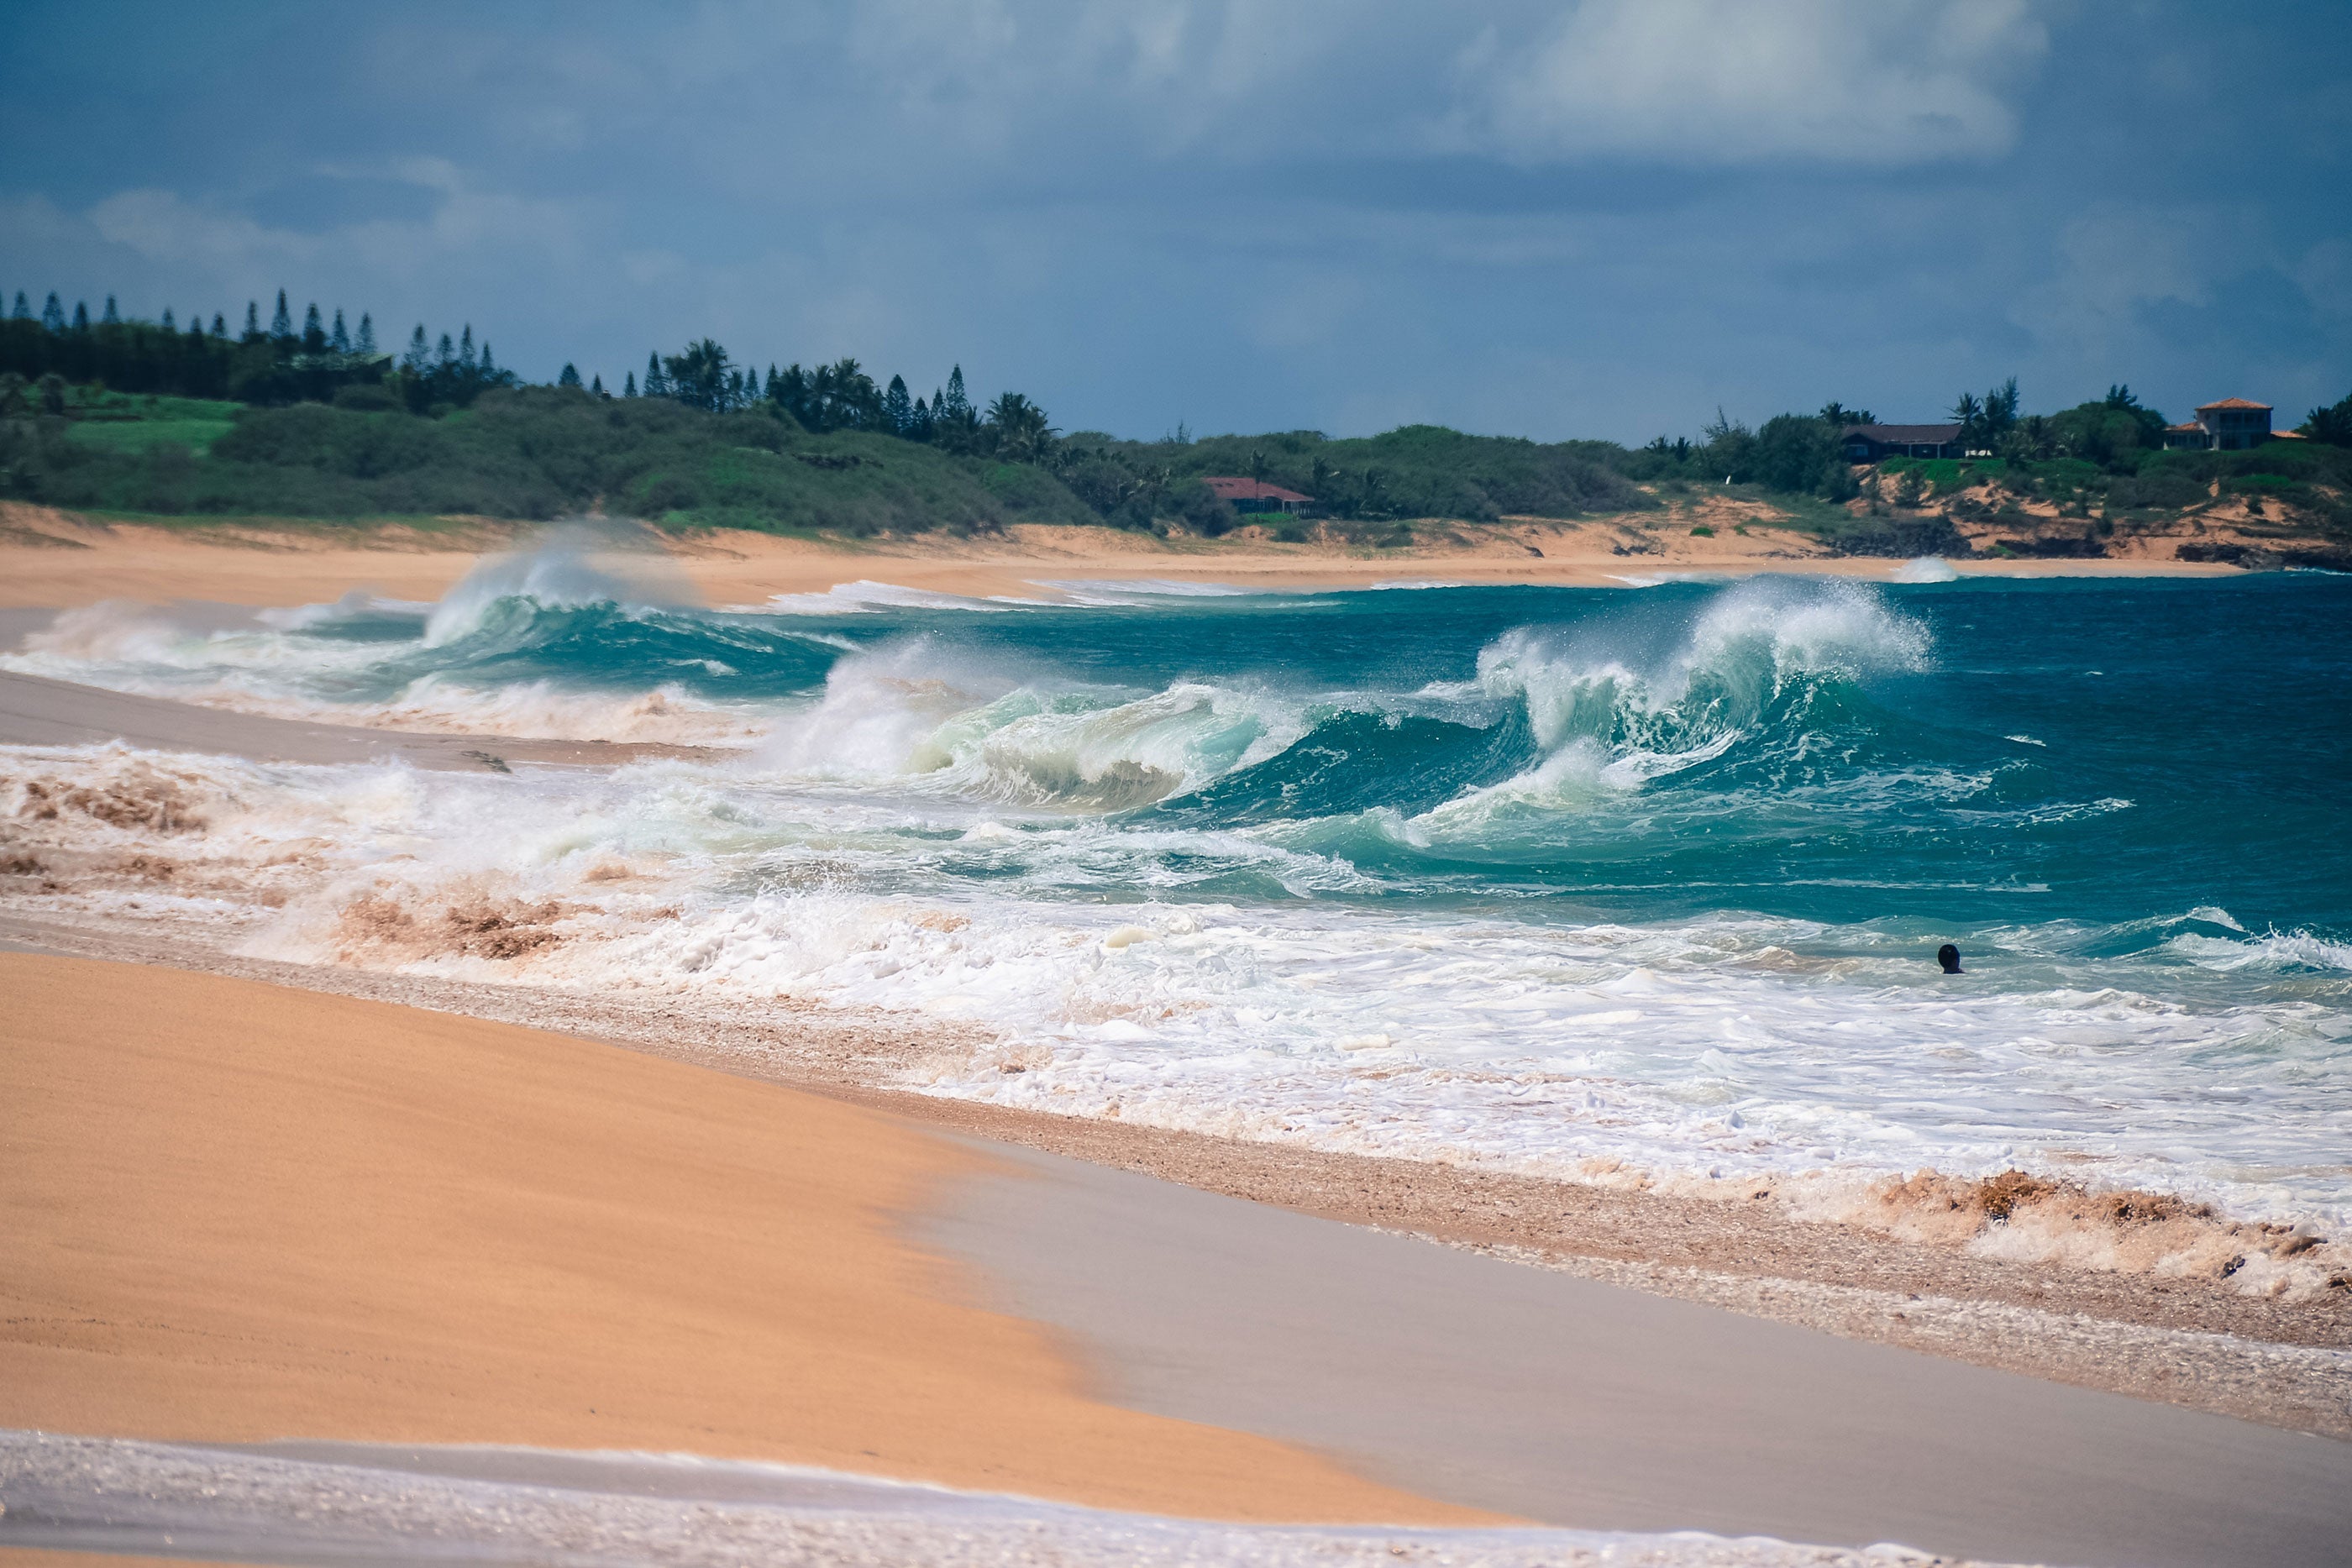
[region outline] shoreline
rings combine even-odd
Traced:
[[[1050,1545],[1070,1563],[1140,1561],[1135,1543],[1164,1541],[1177,1561],[1375,1561],[1445,1549],[1498,1562],[1855,1563],[1882,1556],[2087,1563],[2299,1563],[2337,1532],[2352,1446],[1895,1348],[1465,1252],[1371,1227],[962,1134],[757,1076],[530,1026],[173,968],[0,956],[16,1007],[0,1070],[13,1109],[0,1210],[16,1260],[0,1354],[0,1544],[152,1546],[220,1562],[451,1541],[493,1519],[497,1553],[618,1526],[641,1560],[824,1530],[879,1542],[874,1562],[997,1561]],[[667,1507],[689,1535],[649,1530]]]
[[[936,1047],[902,1018],[829,1015],[780,1008],[761,1020],[669,998],[638,1003],[568,992],[244,958],[164,933],[133,935],[0,915],[0,941],[116,961],[165,966],[558,1031],[887,1113],[911,1124],[1017,1145],[1253,1202],[1860,1340],[2326,1437],[2352,1440],[2352,1291],[2293,1303],[2239,1293],[2217,1280],[2108,1271],[2008,1260],[1713,1199],[1565,1182],[1405,1159],[1336,1153],[996,1106],[892,1087],[887,1077]]]
[[[1167,580],[1268,591],[1361,591],[1391,583],[1624,588],[1676,576],[1823,575],[1886,582],[1906,562],[1895,558],[1830,556],[1805,533],[1760,526],[1746,538],[1639,538],[1635,550],[1616,519],[1484,525],[1475,548],[1419,547],[1380,552],[1204,540],[1160,543],[1111,530],[1017,525],[998,539],[927,538],[850,549],[826,542],[736,531],[682,536],[643,534],[709,604],[753,604],[777,594],[819,594],[862,581],[967,597],[1036,598],[1055,580]],[[349,537],[223,524],[186,528],[89,524],[49,513],[36,528],[22,520],[34,507],[10,507],[0,528],[0,608],[66,609],[109,598],[160,604],[190,600],[257,606],[331,601],[358,586],[400,600],[436,601],[484,556],[527,548],[546,528],[513,526],[443,535],[387,527]],[[2209,578],[2247,575],[2234,565],[2146,559],[1966,559],[1949,563],[1958,575],[2016,578],[2119,577]]]
[[[1086,1371],[1040,1325],[982,1305],[966,1267],[913,1241],[906,1225],[987,1157],[877,1112],[547,1030],[177,968],[0,953],[11,1005],[0,1069],[9,1109],[0,1206],[11,1257],[0,1352],[0,1427],[211,1444],[302,1438],[698,1453],[1057,1500],[1083,1506],[1249,1521],[1475,1525],[1504,1519],[1362,1478],[1328,1458],[1263,1437],[1124,1409],[1089,1391]]]
[[[2352,1437],[2352,1288],[2298,1301],[2266,1300],[2203,1272],[2129,1271],[2002,1259],[1970,1250],[1957,1228],[1898,1221],[1883,1227],[1806,1218],[1782,1201],[1759,1205],[1397,1158],[1346,1154],[1013,1109],[916,1092],[892,1081],[953,1034],[901,1015],[852,1015],[777,1006],[758,1016],[711,998],[620,999],[523,986],[442,980],[352,967],[317,967],[235,957],[236,931],[117,915],[96,925],[17,907],[0,915],[0,937],[61,951],[253,979],[562,1031],[843,1101],[941,1132],[981,1136],[1260,1203],[1864,1341],[2331,1437]],[[332,762],[393,753],[422,767],[492,767],[467,737],[298,723],[23,677],[0,676],[0,739],[70,745],[110,728],[139,746]],[[503,741],[481,743],[502,760],[597,766],[683,748]],[[785,549],[778,560],[838,577],[893,561],[946,573],[1011,570],[1002,564],[889,557],[822,558]],[[2217,1222],[2189,1237],[2218,1262],[2301,1239]],[[223,551],[217,555],[340,570],[344,555]],[[39,722],[78,721],[89,734],[22,733],[26,693],[47,702]],[[1940,1183],[1970,1234],[1982,1218],[1963,1208],[1970,1183]],[[2200,1223],[2179,1207],[2132,1223],[2170,1225],[2186,1236]],[[47,612],[0,611],[1,643]],[[428,559],[453,578],[476,558],[451,551]],[[1885,571],[1894,562],[1826,563]],[[1175,576],[1162,562],[1143,575]]]

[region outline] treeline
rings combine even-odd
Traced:
[[[1845,456],[1843,435],[1853,426],[1876,423],[1870,412],[1831,402],[1816,413],[1779,414],[1754,429],[1719,414],[1696,442],[1660,437],[1630,455],[1619,467],[1637,479],[1753,484],[1772,491],[1843,502],[1859,495],[1862,476]],[[2075,460],[2116,477],[2136,476],[2164,450],[2165,415],[2141,402],[2126,384],[2113,385],[2104,398],[2045,415],[2022,413],[2018,382],[2013,377],[1983,393],[1961,392],[1945,420],[1958,426],[1958,442],[1962,450],[2014,467]],[[2298,433],[2313,442],[2352,447],[2352,395],[2332,407],[2313,410]]]
[[[167,307],[158,320],[124,319],[111,295],[95,321],[84,301],[68,317],[53,291],[37,317],[26,292],[19,290],[0,329],[0,413],[29,398],[47,413],[62,413],[68,387],[94,385],[126,392],[231,401],[266,406],[328,401],[354,387],[381,388],[381,397],[357,400],[422,413],[467,405],[485,390],[519,384],[519,378],[497,365],[487,340],[477,350],[469,324],[455,344],[445,331],[434,346],[421,323],[400,359],[380,350],[372,317],[362,312],[354,329],[340,307],[327,319],[314,301],[297,328],[284,289],[266,327],[256,300],[248,302],[241,329],[233,332],[223,314],[191,317],[184,329]]]
[[[852,357],[807,369],[795,362],[781,370],[771,362],[763,377],[755,366],[737,365],[723,346],[706,337],[675,355],[649,354],[642,392],[634,371],[627,373],[620,395],[663,397],[710,413],[774,410],[814,434],[849,429],[885,434],[960,454],[997,456],[1012,461],[1037,463],[1050,453],[1059,434],[1041,409],[1023,393],[1006,391],[982,408],[971,402],[960,364],[929,397],[911,396],[903,376],[896,375],[883,387]],[[557,384],[580,386],[576,366],[566,364]],[[603,392],[601,376],[589,391]]]

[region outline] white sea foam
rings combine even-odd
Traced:
[[[1281,831],[1118,829],[1096,819],[1005,819],[969,802],[782,785],[756,771],[658,763],[597,776],[430,776],[398,768],[291,768],[109,749],[0,752],[0,815],[20,849],[63,873],[156,845],[194,869],[142,901],[236,914],[252,956],[543,986],[886,1012],[979,1026],[992,1044],[934,1056],[919,1080],[932,1093],[1336,1150],[1471,1163],[1543,1176],[1696,1184],[1808,1172],[1861,1182],[1924,1168],[1966,1176],[2021,1166],[2184,1194],[2241,1216],[2343,1228],[2352,1218],[2340,1134],[2352,1086],[2325,1066],[2341,1049],[2342,1014],[2294,998],[2240,1004],[2163,999],[2168,980],[2250,965],[2352,966],[2343,946],[2297,936],[2178,936],[2133,960],[2139,988],[2118,987],[2116,969],[2020,946],[2003,956],[1999,985],[1923,977],[1913,937],[1825,927],[1761,915],[1569,926],[1321,904],[1318,895],[1377,886],[1348,862],[1283,844]],[[1258,868],[1300,900],[1259,905],[1070,903],[1087,887],[1182,894],[1197,863]],[[499,915],[506,937],[478,940],[481,912]],[[70,789],[87,799],[39,818]]]
[[[547,679],[480,680],[449,669],[388,677],[404,658],[475,636],[498,634],[543,611],[609,604],[625,612],[650,612],[691,601],[692,592],[666,563],[593,549],[610,540],[591,529],[567,529],[535,550],[488,558],[436,605],[352,593],[331,603],[260,612],[248,625],[201,625],[164,609],[110,600],[63,612],[15,653],[0,653],[0,668],[260,716],[416,732],[450,732],[513,737],[740,747],[767,733],[767,706],[699,698],[677,681],[624,691],[598,690]],[[320,632],[367,620],[414,622],[415,636],[389,643],[322,637]]]
[[[1170,600],[1246,597],[1265,591],[1216,583],[1152,579],[1110,580],[1070,580],[1037,579],[1034,585],[1062,593],[1070,603],[1096,607],[1139,607]]]
[[[522,599],[543,608],[572,608],[608,603],[629,609],[673,608],[698,606],[701,597],[671,558],[656,550],[627,552],[614,549],[627,540],[607,528],[578,523],[548,531],[525,549],[487,556],[430,611],[423,641],[427,647],[442,647],[478,630],[499,604]]]
[[[1805,706],[1845,682],[1928,668],[1934,652],[1921,626],[1860,585],[1739,585],[1648,643],[1524,630],[1493,639],[1471,678],[1400,693],[1289,693],[1230,679],[1093,685],[930,637],[846,648],[812,698],[688,718],[768,730],[731,764],[654,763],[599,775],[421,775],[401,768],[289,768],[100,748],[0,750],[0,827],[58,888],[0,877],[0,894],[89,911],[122,898],[237,933],[253,956],[756,1008],[785,1002],[963,1026],[918,1074],[929,1092],[1220,1134],[1549,1175],[1690,1186],[1809,1172],[1814,1203],[1922,1167],[1962,1177],[2016,1166],[2185,1195],[2241,1216],[2340,1228],[2352,1221],[2345,944],[2301,931],[2248,931],[2219,907],[2100,929],[2047,925],[1980,934],[2001,961],[1957,985],[1921,963],[1923,931],[1728,915],[1615,924],[1450,912],[1402,898],[1388,851],[1484,853],[1522,823],[1549,833],[1643,800],[1749,742],[1802,745]],[[1487,727],[1521,720],[1535,759],[1515,776],[1418,809],[1206,826],[1180,813],[1110,814],[1187,796],[1266,761],[1356,710]],[[305,626],[416,613],[416,607],[348,601],[301,624],[208,632],[116,608],[64,619],[12,666],[310,712],[310,680],[358,680],[385,645],[310,634]],[[662,693],[604,696],[516,683],[470,689],[439,674],[408,683],[372,713],[610,734]],[[1853,802],[1978,800],[1994,772],[1921,763],[1841,779]],[[133,893],[116,868],[159,845],[195,871]],[[2021,808],[2029,823],[2130,807],[2104,800]],[[471,600],[477,636],[524,600]]]
[[[1889,575],[1889,581],[1904,584],[1937,584],[1958,580],[1959,574],[1947,560],[1937,557],[1920,557],[1906,561],[1895,568]]]
[[[1639,1534],[1521,1526],[1443,1529],[1233,1524],[1124,1512],[815,1469],[676,1454],[405,1447],[396,1453],[332,1446],[257,1452],[0,1430],[0,1481],[32,1523],[27,1539],[110,1552],[241,1547],[236,1555],[325,1562],[425,1561],[663,1564],[728,1568],[819,1563],[837,1568],[1002,1568],[1015,1563],[1116,1568],[1391,1568],[1397,1561],[1518,1568],[1930,1568],[1954,1561],[1885,1544],[1853,1550],[1686,1531]],[[530,1481],[486,1479],[513,1466]]]
[[[731,607],[733,612],[815,616],[871,613],[892,609],[943,610],[979,612],[1001,612],[1019,605],[1042,604],[1046,601],[955,595],[863,580],[834,586],[822,592],[778,593],[761,604]]]

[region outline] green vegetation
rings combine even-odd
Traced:
[[[1277,540],[1398,548],[1414,541],[1413,526],[1633,513],[1705,492],[1769,501],[1792,525],[1853,552],[1959,548],[1952,518],[2029,522],[2029,499],[2106,527],[2227,498],[2313,513],[2327,529],[2352,532],[2352,398],[2310,413],[2300,440],[2231,453],[2162,450],[2164,418],[2118,384],[2103,399],[2048,415],[2023,413],[2016,381],[1959,397],[1950,413],[1970,458],[1890,459],[1873,469],[1848,461],[1844,432],[1873,416],[1840,402],[1748,426],[1718,413],[1697,441],[1661,437],[1643,447],[1475,436],[1431,424],[1338,441],[1313,431],[1137,442],[1089,431],[1065,436],[1034,401],[1012,390],[975,402],[959,368],[928,396],[913,396],[901,376],[880,384],[854,359],[758,371],[706,337],[627,374],[616,396],[567,363],[554,386],[524,386],[466,326],[455,340],[417,324],[400,355],[378,351],[373,321],[310,307],[299,329],[282,290],[268,325],[249,303],[244,324],[123,320],[110,298],[99,321],[50,298],[37,319],[22,293],[0,328],[0,496],[121,516],[543,519],[597,507],[678,528],[729,527],[848,535],[984,530],[1031,521],[1214,536],[1252,523]],[[1200,480],[1234,476],[1310,497],[1281,512],[1238,513]]]
[[[243,411],[201,457],[187,444],[89,437],[96,426],[62,418],[0,421],[0,486],[9,495],[74,508],[121,513],[347,517],[415,514],[546,519],[598,506],[676,527],[736,526],[861,535],[944,528],[964,532],[1024,520],[1078,523],[1095,520],[1050,475],[963,458],[865,432],[810,435],[786,420],[758,413],[711,414],[658,399],[610,400],[572,388],[499,389],[441,418],[313,403]]]

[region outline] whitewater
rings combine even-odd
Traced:
[[[971,601],[871,585],[713,610],[656,568],[562,545],[488,564],[437,605],[354,597],[222,625],[117,605],[67,612],[0,668],[261,714],[476,735],[667,742],[677,753],[620,768],[432,773],[394,765],[301,767],[105,748],[0,747],[0,811],[12,853],[48,869],[22,904],[207,923],[252,956],[548,988],[880,1016],[941,1041],[902,1070],[922,1092],[1239,1138],[1690,1192],[1770,1190],[1824,1213],[1896,1177],[2024,1171],[2091,1187],[2152,1191],[2328,1238],[2352,1224],[2352,871],[2341,844],[2352,727],[2352,582],[2310,573],[2216,581],[1981,580],[1921,568],[1879,586],[1789,578],[1604,590],[1399,585],[1391,591],[1268,594],[1169,584],[1038,582],[1034,597]],[[161,852],[178,873],[132,887],[66,874]],[[1952,941],[1969,972],[1942,976],[1932,954]]]

